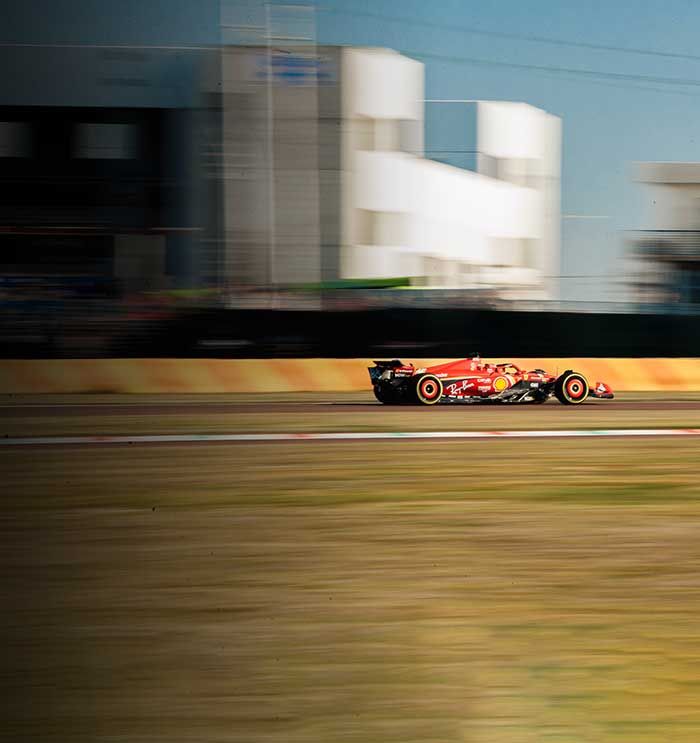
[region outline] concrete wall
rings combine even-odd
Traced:
[[[646,195],[651,207],[649,211],[650,229],[667,230],[700,230],[700,184],[654,184],[645,185]]]
[[[365,391],[369,399],[373,400],[367,370],[370,359],[307,359],[251,360],[185,359],[116,359],[86,360],[0,361],[0,394],[77,393],[255,393],[311,391],[322,392]],[[700,359],[667,359],[518,358],[510,360],[524,368],[542,368],[550,370],[572,368],[582,372],[592,382],[605,381],[616,391],[700,391]],[[412,359],[417,366],[430,366],[446,359]]]
[[[638,180],[643,183],[647,206],[646,211],[646,230],[639,233],[636,242],[643,249],[635,255],[638,260],[630,264],[630,272],[635,276],[635,292],[639,301],[698,305],[700,299],[700,163],[690,162],[650,162],[637,164]]]
[[[647,228],[661,230],[700,230],[700,163],[688,162],[648,162],[637,164],[637,181],[643,184],[647,207]]]
[[[229,283],[259,285],[319,281],[321,273],[320,238],[318,94],[315,77],[306,82],[290,79],[281,71],[284,62],[312,60],[317,56],[313,47],[286,50],[277,46],[270,52],[262,47],[227,47],[222,53],[223,122],[222,126],[225,242],[224,273]]]

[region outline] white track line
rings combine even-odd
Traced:
[[[142,443],[245,442],[308,441],[342,440],[409,439],[483,439],[508,438],[612,437],[700,436],[700,429],[677,429],[665,429],[531,430],[488,431],[366,432],[304,433],[196,434],[85,436],[65,436],[0,438],[0,446],[65,445],[123,444]]]

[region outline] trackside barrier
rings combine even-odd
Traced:
[[[372,361],[368,359],[275,359],[271,360],[173,359],[90,359],[60,360],[0,360],[0,393],[9,394],[37,393],[194,393],[337,392],[370,390],[367,367]],[[592,384],[600,380],[607,382],[616,391],[700,391],[700,358],[647,358],[639,359],[617,358],[530,358],[502,359],[487,359],[492,362],[511,361],[526,369],[540,368],[560,373],[570,368],[582,372]],[[413,359],[418,368],[442,362],[447,359]]]

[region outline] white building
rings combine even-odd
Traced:
[[[560,248],[560,119],[524,103],[477,102],[477,173],[424,158],[424,65],[388,49],[326,47],[276,48],[230,47],[223,52],[225,198],[226,253],[233,277],[244,283],[283,284],[323,280],[404,278],[419,286],[489,289],[502,298],[555,298]]]
[[[490,288],[509,298],[550,298],[556,295],[555,279],[558,274],[560,243],[560,119],[523,103],[478,102],[477,125],[478,173],[423,159],[423,65],[389,50],[348,48],[343,51],[343,175],[342,276],[352,278],[411,277],[414,282],[432,286]]]
[[[700,303],[700,162],[647,162],[637,164],[637,180],[644,184],[650,206],[648,228],[637,233],[634,242],[634,256],[637,260],[635,268],[637,297],[640,301],[655,302],[670,302],[683,304]]]

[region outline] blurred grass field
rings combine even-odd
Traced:
[[[236,445],[79,447],[0,450],[4,500],[0,549],[5,601],[0,626],[6,645],[2,674],[3,730],[7,740],[333,742],[637,743],[700,740],[700,464],[700,438],[671,439],[317,442]]]

